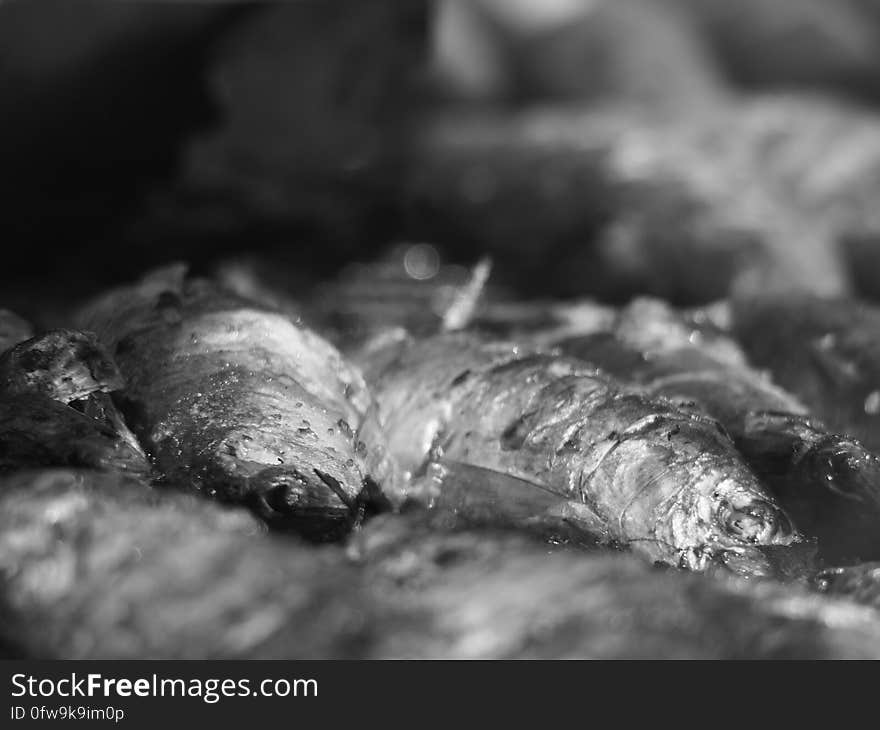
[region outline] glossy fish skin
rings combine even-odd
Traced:
[[[373,406],[361,375],[347,364],[329,343],[281,314],[263,309],[200,280],[184,282],[184,269],[175,267],[155,272],[136,285],[108,294],[83,314],[83,320],[113,352],[128,384],[120,399],[134,429],[169,482],[189,485],[221,500],[246,503],[271,524],[319,539],[334,538],[348,530],[359,518],[368,495],[391,471],[376,424]]]
[[[37,658],[90,659],[325,658],[353,657],[361,653],[370,627],[357,591],[356,578],[340,551],[326,552],[289,538],[266,536],[264,527],[245,509],[224,507],[190,494],[148,487],[140,482],[116,476],[70,470],[42,470],[0,480],[0,604],[3,616],[0,638],[7,654]]]
[[[377,655],[401,658],[539,658],[671,659],[676,658],[875,658],[880,656],[880,641],[875,614],[869,609],[812,593],[796,586],[724,576],[697,576],[674,570],[657,570],[628,554],[576,550],[567,545],[548,546],[519,534],[491,529],[444,531],[417,519],[386,515],[367,523],[349,547],[372,593],[393,601],[403,615],[391,632],[381,635]]]
[[[751,368],[734,341],[716,336],[704,344],[700,332],[684,316],[660,301],[640,299],[622,310],[610,332],[566,339],[557,344],[564,353],[584,359],[620,379],[635,383],[651,397],[661,396],[703,412],[721,423],[757,474],[772,488],[774,493],[801,529],[819,539],[820,554],[833,562],[880,556],[880,459],[856,440],[832,431],[812,416],[797,398],[775,385],[764,373]]]
[[[20,342],[29,338],[33,335],[33,329],[30,323],[9,310],[0,308],[0,353]]]
[[[390,450],[408,476],[417,478],[439,457],[523,478],[555,492],[561,500],[587,506],[607,527],[611,538],[629,545],[650,559],[703,571],[718,561],[743,572],[762,573],[767,563],[757,546],[793,544],[798,538],[786,516],[745,465],[716,423],[620,388],[581,361],[521,349],[511,344],[486,342],[473,335],[444,335],[401,346],[395,356],[375,356],[376,367],[365,370],[381,407]]]
[[[786,297],[765,297],[734,301],[732,308],[732,332],[756,365],[770,370],[778,383],[793,393],[832,428],[856,437],[874,452],[880,451],[880,308],[850,300],[791,295]]]

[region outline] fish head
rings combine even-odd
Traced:
[[[329,474],[316,469],[299,469],[292,467],[271,466],[262,469],[248,478],[245,491],[253,508],[266,522],[274,527],[295,532],[307,538],[318,541],[333,540],[349,532],[362,515],[357,498],[350,498],[340,481]]]
[[[756,573],[768,570],[766,556],[757,548],[793,544],[801,539],[787,514],[742,460],[729,438],[715,422],[698,415],[666,413],[639,421],[640,430],[631,429],[606,457],[615,463],[613,484],[627,485],[625,498],[620,501],[624,509],[617,513],[618,532],[635,548],[653,560],[702,572],[715,563],[729,565],[738,572],[745,564],[754,563]]]
[[[695,498],[688,510],[686,505],[681,520],[686,527],[682,532],[691,543],[680,552],[679,566],[706,571],[720,567],[731,572],[742,575],[772,577],[779,573],[778,549],[802,543],[803,539],[786,513],[748,472],[737,472],[735,477],[719,475],[710,470],[695,486]]]
[[[837,496],[863,506],[872,511],[880,510],[880,457],[868,451],[858,440],[832,433],[820,441],[805,454],[800,463],[802,470],[823,480],[830,492]]]
[[[664,438],[658,440],[656,429],[650,440],[626,442],[617,449],[636,450],[638,454],[620,454],[620,465],[627,464],[625,473],[617,473],[618,480],[640,485],[621,516],[621,527],[624,533],[644,530],[643,549],[652,552],[652,559],[701,572],[716,564],[726,565],[736,572],[747,572],[745,566],[753,565],[755,574],[771,570],[767,558],[759,548],[793,544],[801,540],[790,518],[741,459],[726,435],[695,418],[682,418],[660,424]]]

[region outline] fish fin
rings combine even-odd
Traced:
[[[431,508],[451,510],[498,510],[498,514],[507,517],[528,517],[555,506],[562,498],[542,484],[523,477],[472,464],[465,463],[443,457],[432,460],[425,470],[425,476],[432,481]]]
[[[492,265],[491,259],[484,257],[473,268],[469,279],[456,293],[452,301],[443,314],[441,327],[442,331],[456,331],[466,328],[471,322],[483,297],[486,283],[491,273]]]
[[[547,533],[560,531],[591,543],[607,542],[607,524],[586,505],[566,499],[543,484],[520,475],[506,473],[441,457],[434,461],[426,471],[424,479],[430,481],[430,506],[433,511],[466,523],[522,527]]]
[[[591,542],[607,545],[614,543],[606,521],[588,505],[576,500],[566,500],[558,503],[539,518],[543,526],[549,529],[556,527],[564,527],[568,528],[567,532],[572,532],[581,537],[585,535],[589,536]]]

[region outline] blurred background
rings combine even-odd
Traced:
[[[199,271],[233,258],[259,261],[295,295],[306,295],[355,261],[378,259],[406,242],[425,243],[444,261],[470,264],[486,253],[493,258],[495,283],[520,297],[593,297],[616,303],[647,292],[680,304],[706,303],[735,291],[800,288],[827,295],[880,296],[880,207],[876,203],[880,189],[880,0],[293,0],[271,3],[116,0],[0,0],[0,281],[5,305],[44,321],[95,290],[168,260],[186,259]]]

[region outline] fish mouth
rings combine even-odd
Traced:
[[[768,578],[777,579],[801,574],[784,565],[782,560],[771,551],[779,547],[768,548],[756,546],[729,547],[720,549],[707,546],[689,548],[682,553],[679,563],[679,567],[687,570],[711,574],[730,575],[751,578]]]
[[[716,556],[716,563],[728,572],[745,577],[776,578],[778,572],[777,567],[767,554],[757,547],[748,547],[744,548],[731,548],[720,551]]]

